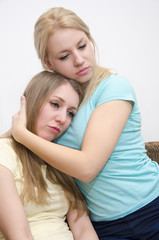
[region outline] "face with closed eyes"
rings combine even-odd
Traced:
[[[90,41],[84,32],[76,29],[68,28],[63,28],[56,30],[56,32],[49,37],[47,45],[47,49],[48,57],[44,60],[49,69],[53,70],[59,73],[68,78],[76,80],[77,82],[84,83],[91,80],[93,76],[95,68],[96,63],[95,62],[95,57],[94,50]]]
[[[51,94],[47,100],[42,106],[38,115],[37,119],[36,130],[36,134],[41,137],[49,141],[53,140],[61,135],[69,126],[75,114],[76,114],[79,103],[79,96],[77,92],[76,92],[68,82],[61,85],[54,90]]]

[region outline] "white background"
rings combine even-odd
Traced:
[[[98,47],[100,65],[111,68],[128,79],[134,87],[141,112],[142,122],[142,134],[145,141],[159,141],[159,47],[159,0],[61,0],[0,0],[0,94],[0,135],[10,128],[12,115],[19,110],[19,99],[25,87],[34,74],[42,70],[41,64],[35,52],[33,40],[33,34],[34,24],[40,15],[51,7],[60,6],[73,10],[87,23],[95,40]]]

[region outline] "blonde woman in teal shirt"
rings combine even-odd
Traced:
[[[147,157],[143,138],[141,135],[141,124],[140,113],[134,91],[128,80],[121,76],[114,75],[106,68],[101,67],[97,65],[95,57],[95,44],[88,27],[76,14],[69,10],[60,8],[52,8],[40,16],[35,25],[34,37],[36,50],[44,68],[57,72],[80,83],[85,91],[85,96],[80,108],[71,125],[67,131],[57,141],[58,144],[45,141],[27,130],[25,126],[25,99],[22,100],[20,114],[16,114],[13,119],[12,133],[15,139],[22,144],[38,155],[48,163],[61,171],[70,175],[75,178],[79,187],[85,196],[90,212],[90,216],[100,240],[130,239],[159,240],[159,167],[157,163],[152,161]]]

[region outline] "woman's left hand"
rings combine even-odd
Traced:
[[[22,95],[20,102],[20,111],[14,115],[13,115],[12,119],[12,123],[11,132],[12,136],[14,137],[16,141],[18,141],[23,132],[24,131],[26,130],[26,126],[27,122],[26,117],[26,98],[23,96]]]

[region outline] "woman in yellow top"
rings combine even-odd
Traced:
[[[55,169],[46,163],[39,157],[22,145],[14,140],[12,137],[0,139],[0,239],[17,240],[89,240],[99,240],[89,219],[87,207],[81,193],[74,182],[73,178]],[[82,91],[80,85],[73,80],[69,80],[55,73],[44,71],[35,76],[28,85],[24,93],[27,100],[27,126],[30,131],[47,140],[50,141],[58,137],[67,129],[76,113],[79,104],[82,98]]]

